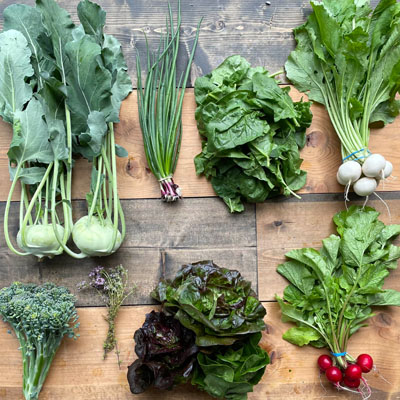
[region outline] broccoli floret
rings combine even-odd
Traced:
[[[33,284],[25,284],[15,281],[13,284],[0,290],[0,314],[5,322],[9,323],[13,329],[19,341],[23,360],[23,392],[26,400],[33,400],[37,399],[47,375],[54,357],[65,335],[71,338],[79,337],[75,332],[79,325],[77,321],[78,317],[75,307],[75,297],[64,287],[60,287],[50,283],[46,283],[40,286]]]

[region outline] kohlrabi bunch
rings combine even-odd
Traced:
[[[13,125],[13,139],[10,146],[9,155],[12,184],[6,207],[4,223],[6,241],[11,250],[20,255],[34,254],[40,257],[59,255],[63,250],[73,257],[102,256],[111,254],[119,248],[125,235],[124,217],[117,190],[116,156],[126,156],[127,152],[115,143],[113,123],[119,122],[119,113],[122,100],[130,93],[132,87],[120,43],[112,36],[103,33],[106,15],[100,6],[87,0],[81,1],[78,6],[78,15],[82,25],[76,27],[69,14],[53,0],[36,0],[36,8],[25,5],[11,5],[4,12],[4,31],[0,36],[0,63],[1,67],[0,92],[0,116]],[[72,172],[74,155],[84,156],[92,163],[91,186],[87,196],[88,213],[74,225],[72,217]],[[8,223],[11,199],[18,182],[21,182],[20,225],[17,242],[23,252],[16,249],[9,238]],[[82,252],[76,253],[66,245],[71,233],[75,244]],[[62,219],[56,208],[62,209]]]
[[[296,50],[292,52],[285,66],[288,78],[301,91],[307,93],[309,99],[325,105],[335,130],[341,142],[343,163],[336,176],[340,184],[346,185],[346,197],[351,184],[356,193],[361,196],[368,196],[375,192],[380,180],[388,178],[392,172],[392,164],[379,154],[373,154],[368,150],[371,123],[387,124],[392,122],[399,113],[399,103],[396,97],[400,84],[400,20],[399,5],[396,0],[381,0],[374,10],[370,9],[369,1],[344,0],[324,1],[310,1],[313,11],[309,16],[307,22],[294,30],[297,45]]]

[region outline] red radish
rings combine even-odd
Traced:
[[[359,387],[361,383],[360,379],[349,379],[346,375],[343,381],[344,385],[348,387],[349,388],[357,388]]]
[[[356,364],[349,364],[345,371],[345,376],[351,380],[357,380],[361,379],[362,375],[362,370],[360,366]]]
[[[327,355],[320,355],[318,359],[318,364],[319,368],[323,371],[325,371],[330,367],[333,365],[332,358]]]
[[[333,383],[337,383],[341,381],[343,377],[341,370],[338,367],[332,366],[328,368],[325,373],[328,380]]]
[[[356,360],[358,367],[359,365],[363,373],[367,373],[371,371],[373,368],[373,360],[371,356],[367,354],[362,354],[358,356],[357,361]]]

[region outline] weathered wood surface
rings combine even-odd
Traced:
[[[263,65],[272,72],[281,70],[290,52],[294,49],[293,28],[303,23],[312,10],[307,0],[273,0],[269,2],[262,0],[233,1],[229,0],[181,0],[182,8],[181,50],[178,65],[178,71],[185,67],[196,33],[196,28],[200,19],[204,17],[201,27],[200,39],[187,86],[192,87],[197,77],[208,73],[217,66],[227,57],[233,54],[240,54],[249,60],[253,65]],[[144,32],[148,37],[152,48],[156,50],[160,34],[165,28],[165,17],[167,10],[167,0],[101,0],[100,4],[107,12],[106,32],[116,36],[122,45],[131,76],[136,86],[136,49],[145,58],[145,47]],[[71,14],[75,23],[77,20],[76,7],[80,0],[60,0],[59,4]],[[8,5],[15,3],[12,0],[0,0],[0,16]],[[20,0],[23,4],[34,5],[35,0]],[[379,0],[372,0],[371,4],[376,5]],[[171,4],[176,7],[177,1],[173,0]],[[2,29],[2,20],[0,20],[0,29]]]
[[[87,277],[90,270],[99,264],[108,266],[122,264],[128,269],[131,283],[135,283],[137,287],[135,295],[128,299],[127,304],[151,304],[150,293],[163,273],[168,278],[172,278],[180,265],[206,259],[213,259],[218,265],[239,269],[245,277],[253,282],[254,287],[257,291],[257,265],[255,206],[248,206],[245,212],[235,217],[226,211],[225,205],[216,198],[206,199],[188,199],[172,205],[156,200],[123,201],[126,219],[127,235],[121,249],[112,256],[103,259],[99,258],[80,260],[75,260],[68,256],[64,255],[38,262],[34,256],[22,257],[13,255],[6,246],[2,229],[0,235],[0,288],[15,280],[31,281],[36,283],[50,281],[66,286],[78,296],[78,305],[99,305],[98,301],[92,292],[77,292],[76,285]],[[15,238],[18,228],[18,208],[15,203],[11,210],[9,226],[13,228],[11,233]],[[84,201],[74,202],[75,220],[86,212]],[[0,206],[0,225],[3,226],[4,202]]]
[[[150,312],[153,307],[123,307],[118,318],[117,335],[122,365],[118,368],[116,356],[112,354],[103,362],[102,343],[107,330],[103,317],[105,308],[82,308],[78,310],[81,324],[80,330],[81,336],[77,341],[65,339],[54,361],[40,398],[42,400],[126,400],[135,398],[153,400],[164,399],[181,400],[190,398],[194,400],[205,400],[211,398],[188,385],[182,386],[169,393],[151,390],[142,395],[134,396],[130,393],[126,378],[127,366],[135,359],[133,333],[144,321],[145,313]],[[316,360],[321,351],[314,349],[302,349],[281,340],[281,335],[290,325],[280,322],[280,314],[276,303],[263,303],[267,309],[266,321],[268,329],[263,335],[261,345],[271,356],[272,360],[262,380],[255,388],[254,393],[249,394],[249,400],[264,399],[278,400],[287,399],[359,399],[359,397],[337,392],[322,378],[322,387],[319,381]],[[358,335],[358,340],[351,341],[349,350],[353,356],[365,351],[373,355],[381,375],[372,373],[367,377],[373,392],[371,399],[376,400],[398,399],[400,395],[400,376],[398,372],[400,365],[400,341],[398,333],[400,326],[400,314],[391,308],[386,308],[372,319],[369,327],[362,329]],[[21,400],[22,364],[17,341],[14,334],[7,334],[8,326],[0,321],[0,340],[2,351],[0,362],[0,399]]]
[[[118,177],[119,191],[121,198],[129,199],[140,198],[159,198],[160,192],[158,183],[147,167],[137,112],[137,106],[136,93],[132,93],[128,99],[123,103],[121,114],[121,123],[116,126],[117,142],[127,149],[129,156],[118,160]],[[343,191],[343,187],[336,182],[336,173],[341,161],[339,142],[324,108],[320,105],[313,105],[312,110],[314,116],[312,126],[308,129],[307,143],[301,154],[304,160],[302,168],[308,171],[308,177],[307,184],[299,193],[334,193]],[[183,137],[181,153],[175,177],[175,181],[181,186],[184,197],[206,197],[215,195],[211,184],[203,177],[196,176],[193,159],[201,150],[201,141],[198,133],[194,116],[195,105],[193,90],[188,88],[185,98],[183,112]],[[382,129],[372,129],[370,147],[371,151],[381,153],[394,164],[394,176],[400,169],[400,153],[394,143],[400,142],[400,118],[393,123]],[[0,171],[4,171],[0,183],[0,201],[6,200],[10,185],[8,177],[8,165],[7,152],[11,137],[11,128],[0,120]],[[85,160],[80,160],[75,167],[73,185],[73,199],[84,199],[90,183],[90,166]],[[384,191],[400,190],[400,180],[391,178],[386,182],[380,185],[379,190]],[[303,96],[293,88],[291,92],[294,99],[298,101]],[[13,200],[18,200],[19,195],[17,190]]]

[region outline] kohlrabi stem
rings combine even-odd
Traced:
[[[31,215],[33,208],[35,205],[37,199],[46,183],[54,164],[54,162],[51,162],[48,166],[44,175],[34,194],[31,199],[30,203],[25,213],[25,216],[23,222],[21,227],[20,225],[21,239],[22,244],[26,246],[26,239],[25,241],[26,233],[26,227],[28,223],[29,215]]]
[[[21,226],[23,221],[24,215],[24,209],[25,211],[24,204],[25,190],[26,190],[24,185],[22,183],[21,186],[21,194],[20,199],[19,216],[19,226]]]
[[[103,165],[103,161],[101,156],[93,159],[93,168],[96,168],[96,161],[97,163],[97,177],[95,190],[93,194],[93,197],[91,205],[88,214],[88,224],[90,224],[91,219],[96,209],[97,205],[97,200],[99,196],[99,192],[101,189],[101,179],[102,175],[101,173]]]
[[[64,218],[64,234],[63,243],[66,244],[68,240],[72,230],[72,227],[70,227],[70,222],[69,217],[71,206],[71,205],[69,201],[66,197],[65,189],[65,185],[64,172],[60,172],[60,188],[62,201],[62,205]],[[59,224],[57,212],[56,214],[57,218],[57,221]]]
[[[47,179],[46,182],[45,203],[44,208],[45,206],[44,212],[44,216],[43,221],[46,226],[48,223],[48,208],[49,190],[49,179]]]
[[[18,164],[16,172],[14,176],[8,196],[5,209],[4,220],[4,230],[5,240],[8,246],[11,251],[18,255],[25,256],[29,254],[28,252],[23,253],[17,250],[16,250],[11,241],[9,236],[8,225],[9,214],[12,196],[14,192],[19,176],[21,169],[21,164]]]
[[[57,183],[57,179],[53,179],[52,185],[51,196],[51,217],[54,234],[56,238],[60,245],[67,254],[73,257],[78,259],[82,259],[88,256],[83,253],[76,253],[69,249],[60,237],[58,231],[56,224],[56,199]],[[54,177],[58,177],[59,160],[55,160],[54,165]]]
[[[69,222],[72,230],[73,225],[72,212],[72,172],[73,168],[72,153],[73,149],[72,142],[72,134],[71,121],[70,112],[66,102],[65,103],[65,111],[66,123],[67,143],[69,154],[68,152],[67,175],[67,183],[66,192],[67,200],[69,203]]]

